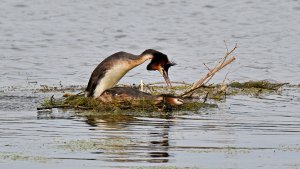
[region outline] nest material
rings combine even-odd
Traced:
[[[215,101],[225,100],[227,96],[236,95],[250,95],[257,96],[272,92],[277,92],[279,88],[283,86],[286,83],[273,83],[265,81],[251,81],[242,83],[235,82],[225,85],[219,85],[203,86],[197,89],[191,97],[184,98],[184,105],[172,105],[165,99],[161,99],[158,103],[157,99],[163,96],[170,96],[160,93],[166,89],[162,86],[155,86],[149,87],[149,93],[141,92],[136,89],[125,87],[118,87],[111,89],[105,93],[105,97],[106,101],[102,101],[101,99],[96,99],[85,97],[82,95],[67,95],[67,97],[59,99],[52,98],[45,100],[41,107],[37,108],[40,110],[55,108],[69,108],[85,110],[92,110],[100,112],[109,111],[142,111],[146,112],[169,111],[171,110],[176,111],[196,111],[204,107],[216,107]],[[189,85],[185,85],[183,86],[174,86],[170,92],[173,93],[181,93],[188,89]],[[206,100],[214,100],[213,102],[207,103]],[[159,95],[150,94],[154,93]]]

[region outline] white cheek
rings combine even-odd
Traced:
[[[184,103],[180,100],[182,99],[175,99],[175,104],[178,105],[182,105]]]

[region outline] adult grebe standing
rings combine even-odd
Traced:
[[[146,61],[151,59],[151,62],[147,66],[147,70],[157,70],[161,73],[165,80],[168,86],[172,86],[171,85],[168,74],[168,70],[170,67],[175,65],[175,63],[169,61],[168,56],[158,51],[151,49],[146,49],[142,54],[138,55],[134,55],[129,53],[123,52],[118,52],[110,56],[105,59],[96,67],[91,76],[89,80],[88,85],[85,91],[87,97],[92,97],[96,98],[100,96],[104,91],[111,88],[115,86],[120,79],[130,70]]]

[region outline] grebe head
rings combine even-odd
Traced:
[[[147,66],[147,70],[158,70],[164,78],[168,86],[171,86],[171,83],[169,79],[168,72],[169,68],[172,66],[177,65],[173,62],[169,61],[168,56],[158,51],[151,49],[147,49],[149,50],[145,50],[141,55],[150,55],[152,60],[151,61]]]
[[[162,103],[163,102],[164,104],[175,105],[180,105],[184,104],[184,100],[181,99],[181,98],[168,94],[161,94],[163,95],[159,95],[156,99],[156,104]]]

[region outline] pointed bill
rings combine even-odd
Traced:
[[[168,72],[163,69],[160,69],[159,71],[164,78],[166,83],[168,87],[172,87],[170,80],[168,76]]]

